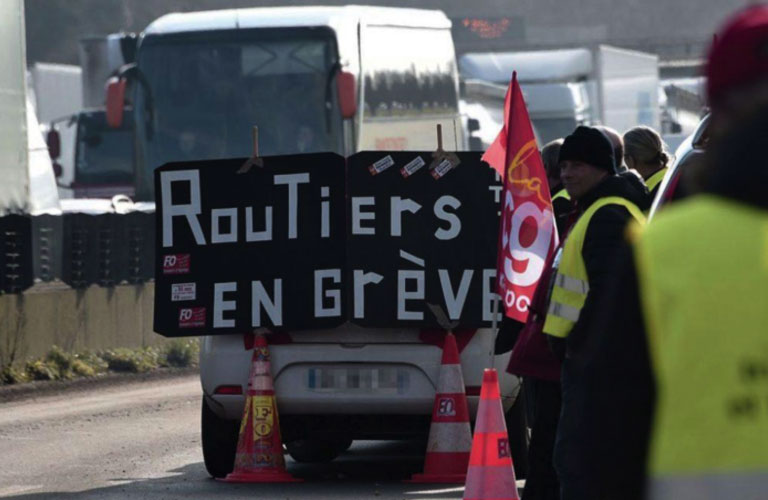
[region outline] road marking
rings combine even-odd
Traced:
[[[42,488],[42,485],[15,485],[8,487],[0,488],[0,496],[13,495],[23,493]]]

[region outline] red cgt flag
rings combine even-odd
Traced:
[[[497,290],[502,299],[506,316],[522,322],[527,320],[529,306],[548,258],[558,246],[558,239],[547,177],[521,90],[514,72],[505,100],[504,125],[499,135],[482,157],[487,162],[502,175],[504,184],[501,201],[501,214],[498,244],[497,271]]]

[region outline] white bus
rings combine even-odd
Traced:
[[[108,114],[114,126],[120,123],[126,78],[132,78],[138,199],[153,199],[153,170],[165,162],[251,156],[251,127],[259,126],[259,151],[262,156],[310,152],[332,151],[346,156],[361,150],[435,150],[437,123],[442,125],[447,150],[463,143],[458,103],[458,73],[449,20],[441,11],[348,6],[338,7],[258,8],[167,15],[150,24],[139,40],[136,66],[124,70],[122,80],[113,80],[108,87]],[[378,330],[345,325],[329,331],[290,332],[291,344],[272,346],[272,363],[284,441],[293,458],[304,461],[329,460],[348,447],[353,439],[380,439],[427,435],[440,362],[440,348],[420,342],[419,330],[400,329]],[[206,468],[217,478],[231,472],[251,354],[245,350],[242,335],[203,337],[200,369],[204,395],[202,414],[202,440]],[[476,408],[483,369],[494,363],[492,331],[478,331],[461,354],[471,408]],[[505,408],[511,408],[520,387],[516,377],[502,376]],[[496,357],[495,366],[504,369],[507,355]]]

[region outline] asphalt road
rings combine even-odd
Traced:
[[[356,442],[348,452],[329,464],[299,464],[288,459],[288,471],[306,482],[286,485],[233,485],[210,480],[203,466],[199,433],[201,392],[197,375],[148,382],[133,382],[116,386],[79,390],[0,404],[0,498],[38,499],[187,498],[338,499],[462,499],[463,487],[407,484],[401,481],[422,468],[423,444],[403,442]]]

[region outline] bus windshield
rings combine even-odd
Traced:
[[[336,101],[332,77],[338,61],[331,30],[317,29],[263,29],[147,37],[140,48],[139,68],[146,85],[137,85],[137,138],[142,149],[139,167],[143,173],[144,189],[151,190],[153,169],[167,162],[242,157],[252,155],[252,126],[259,126],[259,154],[263,156],[341,150],[340,137],[341,119]]]

